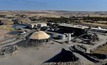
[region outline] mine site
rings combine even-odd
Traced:
[[[97,65],[106,65],[107,63],[107,16],[106,12],[86,12],[76,11],[78,12],[70,11],[0,11],[0,65]]]
[[[107,65],[107,6],[107,0],[0,0],[0,65]]]

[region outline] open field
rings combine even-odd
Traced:
[[[11,27],[13,26],[12,25],[1,25],[0,28],[0,30],[4,30],[11,31],[15,29]]]

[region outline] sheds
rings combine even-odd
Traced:
[[[28,23],[27,26],[31,28],[34,28],[40,26],[40,27],[47,26],[47,24],[45,23]]]

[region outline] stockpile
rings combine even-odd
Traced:
[[[58,62],[54,63],[56,62],[52,63],[54,62],[42,64],[43,65],[83,65],[83,63],[79,61],[75,61],[77,62]]]
[[[79,58],[75,56],[72,52],[64,49],[63,48],[61,52],[50,59],[44,62],[44,64],[49,65],[68,65],[66,64],[73,65],[71,64],[76,65],[77,65]]]

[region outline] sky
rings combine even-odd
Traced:
[[[0,0],[0,10],[59,10],[74,11],[107,11],[107,0]]]

